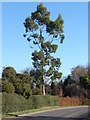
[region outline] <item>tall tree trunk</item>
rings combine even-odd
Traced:
[[[42,94],[45,95],[45,88],[44,79],[44,75],[42,75]]]
[[[45,95],[45,85],[44,84],[42,85],[43,95]]]
[[[44,68],[43,62],[44,64],[43,60],[44,59],[41,60],[42,66],[42,94],[45,95],[45,90],[44,77],[44,71],[43,66]],[[40,26],[40,35],[42,38],[42,32],[41,23]],[[41,50],[43,51],[42,47]]]

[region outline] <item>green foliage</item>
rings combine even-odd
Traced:
[[[31,97],[32,93],[32,92],[30,83],[27,83],[25,80],[24,83],[21,79],[17,79],[17,80],[14,84],[15,88],[15,92],[18,94],[20,94],[24,96],[25,98],[29,98],[30,95]]]
[[[11,94],[3,93],[2,96],[2,113],[7,113],[19,111],[24,111],[30,109],[38,108],[46,106],[58,106],[59,104],[59,97],[57,96],[39,96],[41,95],[36,96],[32,96],[28,99],[26,99],[23,97],[19,95],[15,94]]]
[[[17,82],[18,81],[22,81],[23,84],[24,82],[27,83],[31,84],[32,80],[32,79],[28,73],[18,74],[17,72],[16,77]]]
[[[14,93],[15,91],[15,89],[12,83],[11,83],[6,80],[2,82],[2,92],[10,93]]]
[[[57,96],[51,96],[45,95],[47,96],[43,96],[37,95],[39,96],[31,96],[30,99],[32,99],[33,107],[34,108],[38,108],[48,106],[58,106],[59,104],[59,97]]]
[[[16,76],[16,72],[13,67],[7,66],[9,67],[4,68],[3,72],[2,73],[2,78],[11,79]]]
[[[89,76],[89,71],[88,67],[78,66],[76,66],[76,67],[72,69],[71,73],[71,77],[70,74],[65,80],[63,84],[63,86],[64,96],[68,96],[67,95],[71,97],[74,96],[79,97],[90,98],[89,95],[90,97],[89,93],[90,89],[90,83],[89,85],[90,81]]]
[[[24,91],[23,96],[26,98],[30,98],[28,97],[32,95],[32,91],[30,87],[30,84],[24,83],[23,87]]]
[[[42,95],[42,89],[37,87],[36,88],[32,88],[32,95]]]
[[[24,72],[23,74],[17,73],[16,72],[14,69],[15,68],[10,67],[6,67],[6,69],[5,67],[2,73],[2,81],[3,85],[2,89],[3,87],[3,92],[10,93],[14,93],[15,91],[15,93],[23,95],[26,99],[27,98],[32,95],[31,85],[32,81],[32,79],[28,73],[29,72]]]
[[[83,101],[83,105],[88,105],[89,107],[90,103],[90,99],[86,98],[84,98]]]
[[[22,111],[26,109],[29,109],[31,105],[31,103],[28,104],[28,103],[25,98],[19,95],[15,94],[8,94],[10,93],[6,94],[8,93],[3,93],[2,96],[2,112],[5,113],[14,112],[18,111]]]
[[[42,94],[42,90],[41,87],[42,89],[41,76],[41,71],[38,69],[34,70],[36,69],[32,69],[30,72],[30,75],[32,78],[33,79],[31,87],[32,91],[32,94],[35,95],[41,95]]]
[[[21,80],[22,79],[17,79],[17,82],[16,80],[14,84],[15,88],[15,92],[18,94],[24,95],[23,94],[23,84]]]
[[[80,85],[81,87],[86,89],[89,88],[88,78],[85,76],[81,77],[80,78]]]

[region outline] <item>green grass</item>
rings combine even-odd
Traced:
[[[53,110],[55,109],[65,108],[66,107],[67,108],[68,107],[69,108],[69,107],[76,107],[76,106],[51,106],[51,107],[42,107],[37,109],[29,109],[29,110],[25,110],[25,111],[11,112],[12,113],[2,114],[2,118],[7,118],[10,117],[11,119],[12,117],[16,117],[20,115],[23,115],[23,114],[30,114],[30,113],[34,113],[34,112],[40,112],[40,111]],[[84,120],[89,120],[89,119],[84,119]],[[84,106],[83,104],[82,106]],[[78,107],[78,106],[77,107]]]
[[[37,112],[41,111],[50,110],[61,108],[63,107],[57,106],[52,106],[50,107],[42,107],[38,109],[32,109],[23,111],[15,112],[4,114],[2,114],[2,118],[15,117],[17,117],[19,115],[31,113]]]

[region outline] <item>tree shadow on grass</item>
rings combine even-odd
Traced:
[[[18,115],[16,114],[5,114],[8,116],[18,117]]]

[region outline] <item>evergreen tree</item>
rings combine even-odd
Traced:
[[[47,11],[46,6],[45,8],[41,2],[40,5],[37,6],[37,9],[34,13],[33,11],[30,18],[30,16],[26,18],[24,23],[25,31],[24,38],[25,36],[30,43],[30,40],[33,44],[38,46],[38,52],[36,49],[32,54],[33,64],[35,68],[41,71],[41,75],[42,79],[41,78],[42,88],[42,92],[44,96],[45,94],[45,77],[48,76],[52,81],[58,78],[58,79],[60,78],[62,74],[59,72],[59,68],[61,64],[60,59],[58,58],[54,58],[52,55],[52,53],[55,53],[57,49],[58,45],[54,44],[53,43],[54,40],[60,40],[61,43],[63,43],[64,36],[63,31],[63,24],[64,22],[60,14],[59,15],[55,21],[50,20],[50,12]],[[32,45],[31,48],[33,48]]]

